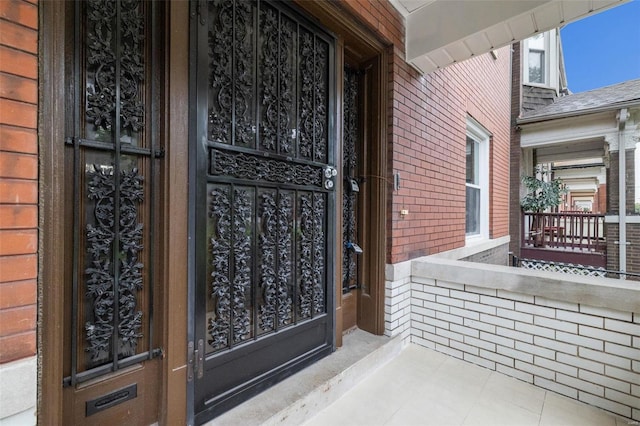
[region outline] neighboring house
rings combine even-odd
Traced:
[[[636,274],[640,273],[640,211],[637,207],[640,196],[638,176],[640,176],[640,80],[633,80],[585,92],[567,95],[546,106],[522,114],[517,120],[523,159],[527,159],[530,163],[521,165],[523,170],[531,170],[535,162],[553,165],[554,177],[561,178],[568,188],[558,215],[559,225],[567,235],[572,225],[575,233],[582,233],[583,242],[597,237],[596,247],[583,248],[579,256],[575,247],[565,251],[554,249],[554,254],[544,253],[544,260],[563,261],[563,257],[569,262],[602,267],[608,270]],[[541,253],[527,250],[526,257]]]
[[[512,114],[510,216],[511,253],[517,258],[572,264],[616,271],[634,272],[618,262],[617,247],[620,241],[612,233],[615,228],[605,225],[605,214],[618,210],[612,205],[617,196],[610,191],[617,191],[611,181],[610,155],[611,141],[617,126],[611,119],[596,130],[594,121],[602,118],[604,114],[633,104],[638,95],[633,82],[578,94],[570,94],[566,81],[559,29],[555,29],[514,44],[513,66],[514,72]],[[526,175],[533,176],[537,167],[542,167],[550,172],[545,178],[561,180],[566,190],[557,211],[540,214],[522,213],[519,203],[525,192],[520,178]],[[534,234],[544,232],[544,242],[536,241]],[[610,223],[613,218],[609,216],[606,221]],[[626,134],[631,134],[627,125]]]
[[[534,7],[530,3],[470,2],[461,11],[459,2],[398,0],[394,6],[386,1],[326,2],[140,2],[136,1],[36,2],[0,2],[0,304],[0,418],[33,424],[37,398],[37,419],[54,424],[117,423],[166,424],[202,423],[336,349],[344,332],[356,326],[375,334],[408,334],[409,301],[395,289],[409,282],[385,275],[385,270],[424,255],[454,251],[459,258],[505,263],[508,240],[509,109],[510,43],[591,12],[588,2],[566,2],[562,16],[554,13],[557,4]]]
[[[510,252],[517,257],[521,256],[521,247],[523,243],[523,229],[524,225],[520,205],[520,200],[525,193],[521,182],[522,176],[533,176],[538,161],[526,156],[531,153],[521,149],[521,133],[516,120],[526,113],[548,105],[568,93],[559,28],[555,28],[518,42],[512,45],[512,68],[513,76],[512,85],[511,122],[512,126],[511,141],[510,170]]]

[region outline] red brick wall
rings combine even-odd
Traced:
[[[601,213],[606,213],[607,209],[606,207],[607,191],[607,184],[600,184],[599,187],[597,195],[598,201],[598,212]]]
[[[347,0],[342,3],[385,40],[392,44],[393,53],[389,67],[389,178],[398,171],[401,179],[399,191],[392,191],[388,214],[390,225],[387,262],[393,263],[465,246],[465,169],[466,117],[471,115],[492,134],[490,157],[490,236],[494,238],[507,235],[509,223],[509,155],[511,76],[510,72],[511,56],[509,47],[499,50],[497,60],[486,54],[424,76],[404,61],[404,30],[398,14],[389,3],[377,0]],[[403,218],[399,212],[405,208],[410,213]]]
[[[401,189],[393,194],[391,263],[465,246],[465,167],[466,119],[468,115],[474,118],[492,134],[490,156],[490,236],[494,238],[508,235],[509,148],[510,138],[510,47],[499,50],[497,60],[486,54],[432,73],[423,77],[396,55],[393,91],[393,172],[399,172],[401,177]],[[399,212],[406,208],[410,213],[403,219]]]
[[[0,363],[34,355],[36,350],[36,310],[37,278],[38,166],[37,149],[38,69],[37,47],[38,31],[38,11],[37,2],[14,0],[0,0]]]

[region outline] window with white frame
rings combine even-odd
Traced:
[[[467,240],[476,239],[488,239],[489,233],[489,133],[473,119],[468,118],[467,122],[466,143],[466,219],[465,232]]]
[[[559,76],[559,37],[556,30],[551,30],[546,32],[537,34],[529,38],[524,41],[523,64],[523,79],[524,84],[543,86],[551,88],[560,89],[558,80]]]
[[[547,83],[546,73],[545,58],[546,48],[545,43],[546,40],[544,32],[529,39],[528,48],[528,80],[530,83],[545,84]]]

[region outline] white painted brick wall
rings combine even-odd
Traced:
[[[502,336],[514,339],[515,340],[527,343],[533,343],[533,336],[524,332],[516,331],[500,327],[496,327],[496,334]]]
[[[634,322],[632,313],[628,312],[624,312],[616,310],[599,307],[593,307],[584,305],[580,305],[580,312],[597,316],[605,318],[611,318],[630,322]],[[638,319],[637,314],[635,319]]]
[[[631,336],[627,334],[608,331],[602,329],[579,325],[579,334],[582,336],[592,337],[593,338],[610,342],[631,345]]]
[[[393,337],[399,335],[404,339],[409,339],[411,331],[411,313],[415,308],[413,305],[415,299],[412,298],[412,285],[410,277],[402,277],[395,281],[385,281],[385,335]],[[429,281],[434,282],[434,280]]]
[[[640,314],[587,306],[571,302],[513,293],[507,291],[426,279],[413,279],[410,287],[411,314],[396,313],[398,304],[388,303],[388,318],[398,319],[396,326],[400,328],[403,320],[410,322],[411,339],[415,343],[502,373],[640,422]],[[398,297],[402,296],[406,290],[397,290]]]
[[[515,325],[515,329],[518,331],[529,334],[533,336],[538,336],[550,338],[555,338],[555,331],[551,329],[534,325],[531,323],[517,322]]]

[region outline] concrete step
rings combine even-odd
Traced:
[[[354,386],[398,355],[404,346],[400,337],[391,338],[384,336],[376,336],[357,329],[344,336],[343,345],[332,354],[299,372],[226,413],[210,421],[207,425],[225,426],[248,425],[301,425],[335,401]]]

